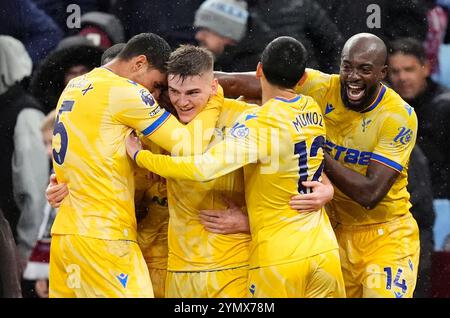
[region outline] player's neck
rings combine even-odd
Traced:
[[[276,97],[280,97],[288,100],[293,98],[297,95],[294,89],[282,88],[275,86],[270,85],[266,85],[266,87],[263,87],[262,94],[262,104],[266,103],[269,100]]]
[[[364,112],[365,111],[373,105],[378,97],[379,93],[381,90],[383,85],[380,82],[377,86],[377,87],[372,94],[372,95],[369,100],[369,103],[366,105],[360,110],[357,111],[362,112]]]
[[[111,61],[103,66],[103,67],[107,68],[117,75],[123,77],[127,78],[129,74],[128,69],[130,68],[124,62],[119,59],[116,58]]]

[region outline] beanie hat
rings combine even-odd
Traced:
[[[99,46],[103,48],[108,48],[112,46],[112,42],[107,33],[105,32],[100,28],[96,26],[86,26],[77,34],[81,35],[92,41],[94,45]]]
[[[239,42],[244,36],[246,31],[248,15],[247,5],[244,1],[228,0],[206,0],[199,8],[196,12],[194,26],[206,28],[224,37],[226,37]]]
[[[109,38],[112,43],[106,46],[100,45],[105,48],[117,43],[125,42],[124,28],[121,21],[114,15],[108,13],[93,11],[83,14],[81,17],[81,26],[82,32],[87,26],[96,27],[102,30]],[[91,29],[92,33],[99,33],[97,30]],[[86,35],[86,30],[84,34],[81,35]],[[104,36],[104,33],[99,35]]]
[[[64,78],[66,72],[72,67],[78,65],[84,65],[90,70],[96,67],[100,66],[100,60],[104,50],[100,47],[96,46],[88,39],[80,35],[64,38],[55,49],[44,59],[40,63],[33,74],[30,85],[32,94],[36,97],[43,107],[46,113],[55,108],[60,95],[65,87]]]

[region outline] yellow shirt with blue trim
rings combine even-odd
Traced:
[[[326,148],[332,157],[346,167],[365,176],[369,162],[374,161],[382,164],[398,172],[398,176],[390,190],[375,208],[368,210],[350,198],[336,187],[333,200],[327,205],[327,210],[334,221],[347,225],[359,225],[386,222],[408,213],[411,206],[407,189],[407,171],[410,154],[415,144],[417,133],[417,118],[413,108],[406,103],[396,92],[382,84],[375,101],[366,110],[359,112],[353,111],[345,107],[341,98],[341,87],[339,75],[328,75],[315,70],[308,69],[305,78],[297,88],[297,92],[311,96],[318,102],[322,109],[327,127],[327,135]]]
[[[74,234],[103,239],[113,239],[136,240],[136,222],[133,198],[134,194],[133,163],[126,155],[125,138],[134,129],[164,148],[170,150],[181,142],[171,134],[178,129],[190,130],[190,125],[185,127],[170,114],[159,106],[147,89],[136,83],[117,75],[105,68],[97,68],[88,73],[71,80],[61,95],[56,109],[57,113],[52,143],[53,150],[54,168],[58,181],[68,185],[69,195],[63,200],[52,229],[52,234]],[[208,124],[214,128],[220,109],[221,103],[209,109],[217,116]]]
[[[169,215],[168,206],[167,189],[165,180],[149,180],[148,175],[149,171],[138,167],[135,171],[135,198],[136,206],[145,207],[148,209],[147,214],[138,224],[137,240],[145,260],[149,269],[160,269],[167,270],[168,248],[168,225]],[[141,138],[144,148],[150,150],[155,153],[166,153],[163,149],[147,139]]]
[[[244,166],[245,193],[247,208],[252,236],[249,263],[250,268],[275,265],[296,261],[334,249],[338,247],[334,232],[324,209],[309,213],[300,213],[291,209],[288,202],[293,195],[309,191],[300,184],[304,180],[319,180],[323,167],[323,147],[325,140],[325,123],[320,108],[312,98],[298,95],[290,101],[280,98],[271,99],[261,107],[244,112],[226,134],[224,141],[217,143],[202,156],[186,157],[172,157],[154,154],[148,151],[140,151],[136,157],[138,165],[159,173],[163,176],[172,178],[205,181],[217,178]]]
[[[207,182],[190,181],[171,178],[167,180],[167,186],[170,216],[169,221],[169,248],[168,271],[204,271],[228,269],[248,266],[250,235],[241,233],[223,235],[210,232],[199,222],[199,210],[225,210],[228,206],[221,196],[227,196],[239,206],[245,208],[244,181],[242,168],[228,174]],[[209,147],[223,140],[226,128],[231,126],[244,111],[258,106],[230,99],[225,99],[223,107],[215,128],[214,134]]]

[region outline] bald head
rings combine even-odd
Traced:
[[[387,58],[387,49],[385,44],[378,36],[368,33],[360,33],[355,35],[348,39],[344,46],[342,53],[342,59],[345,56],[356,55],[360,55],[362,54],[373,63],[379,65],[385,65]]]
[[[381,81],[385,78],[387,71],[386,58],[387,60],[387,50],[383,41],[375,35],[367,33],[362,33],[352,36],[345,44],[342,53],[340,71],[341,94],[344,104],[349,108],[356,111],[362,111],[372,104],[381,88]]]

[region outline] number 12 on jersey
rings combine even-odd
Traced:
[[[300,194],[304,194],[308,193],[308,189],[301,183],[308,180],[308,158],[313,158],[317,156],[319,149],[324,147],[325,141],[325,136],[317,136],[312,142],[310,151],[308,156],[306,141],[299,142],[294,145],[294,154],[299,154],[299,170],[298,191]],[[319,167],[314,174],[311,181],[318,181],[322,173],[324,166],[324,161],[322,161]]]

